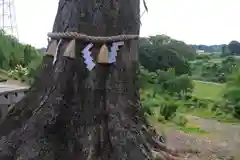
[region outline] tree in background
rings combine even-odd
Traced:
[[[189,74],[191,73],[190,69],[190,65],[187,61],[194,59],[196,55],[196,52],[190,47],[184,43],[170,38],[170,37],[163,35],[159,35],[151,37],[140,39],[139,52],[139,58],[141,65],[142,65],[151,72],[154,72],[159,69],[162,70],[166,70],[169,68],[174,68],[176,72],[176,74],[180,75],[181,74]]]
[[[229,49],[228,45],[224,45],[222,46],[221,55],[223,57],[230,56],[231,55],[231,51]]]
[[[228,47],[231,53],[231,55],[240,55],[240,43],[237,41],[231,41],[228,45]]]
[[[231,75],[228,80],[224,96],[225,101],[232,106],[231,108],[233,109],[233,113],[235,117],[240,119],[240,70],[238,69],[239,70],[235,70]]]
[[[13,69],[18,65],[22,65],[23,67],[27,67],[30,62],[40,57],[42,53],[38,52],[36,49],[29,45],[26,45],[20,44],[16,38],[5,34],[5,33],[2,29],[0,32],[0,68],[6,70]]]
[[[206,45],[202,44],[198,45],[190,44],[192,45],[188,45],[190,46],[196,50],[203,50],[204,52],[211,53],[215,53],[216,54],[221,53],[222,47],[226,44],[212,45]]]
[[[36,74],[36,69],[41,62],[43,54],[35,49],[35,48],[29,45],[24,45],[20,43],[19,42],[16,38],[5,34],[5,32],[1,30],[0,33],[0,69],[3,70],[7,71],[6,73],[13,78],[26,81],[28,82],[33,79]],[[23,72],[21,71],[25,71],[24,75],[22,74]]]

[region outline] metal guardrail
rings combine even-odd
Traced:
[[[17,86],[1,83],[0,84],[0,120],[4,117],[5,117],[7,113],[10,106],[15,104],[21,100],[25,95],[26,92],[28,91],[29,87],[23,87]]]

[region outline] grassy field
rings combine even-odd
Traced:
[[[225,85],[223,84],[208,82],[198,81],[194,81],[194,88],[193,95],[199,98],[206,98],[210,99],[217,100],[221,99],[222,92],[224,89]]]
[[[8,76],[6,71],[0,69],[0,82],[4,81],[8,79]]]
[[[214,63],[223,63],[221,62],[225,59],[221,58],[216,58],[209,60]]]

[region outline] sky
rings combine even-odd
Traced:
[[[165,34],[175,39],[181,40],[189,44],[217,44],[228,43],[232,40],[236,40],[240,41],[240,23],[239,19],[240,13],[240,0],[146,0],[149,12],[144,14],[141,18],[142,26],[140,36],[149,36],[159,34]],[[30,44],[38,48],[46,47],[47,43],[47,33],[51,32],[58,5],[58,0],[15,0],[15,6],[19,40],[24,43]],[[141,11],[143,13],[143,6]]]

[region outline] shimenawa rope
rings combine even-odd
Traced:
[[[119,35],[106,37],[98,36],[89,36],[85,34],[74,32],[54,32],[52,33],[48,33],[48,37],[50,37],[52,39],[76,39],[88,41],[95,42],[106,42],[119,41],[132,40],[139,39],[139,35]]]

